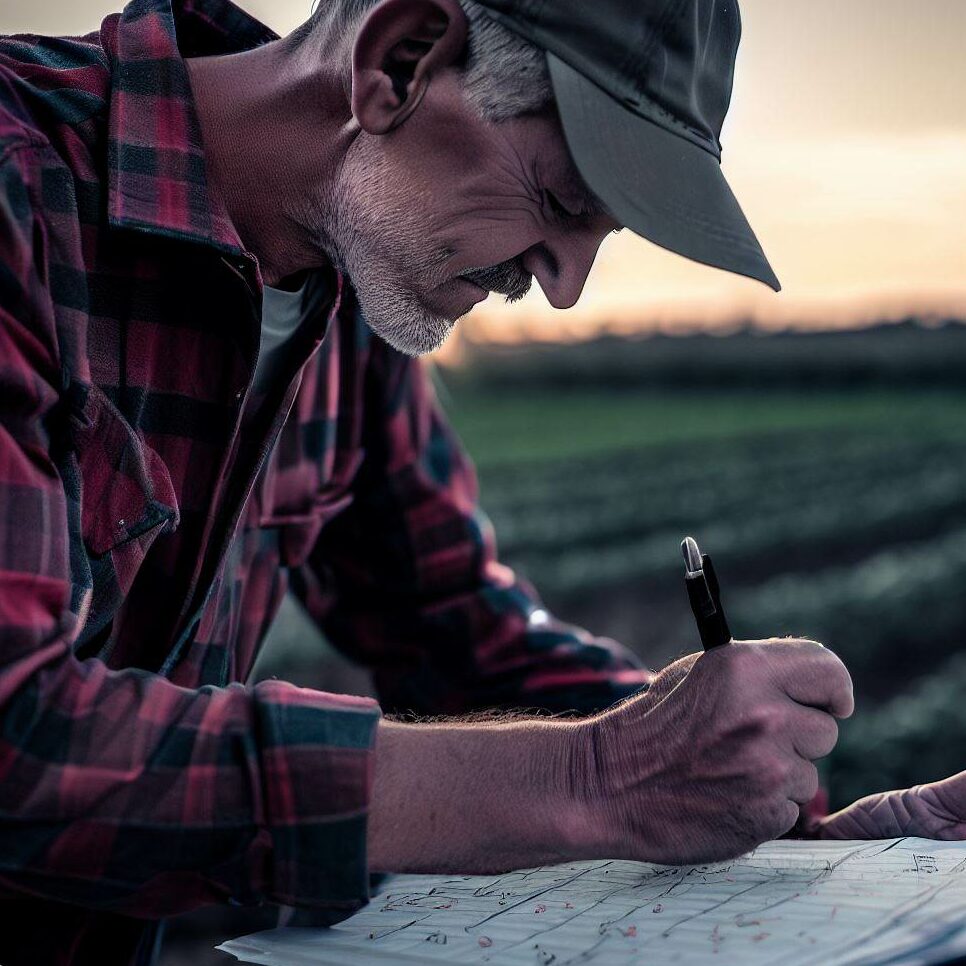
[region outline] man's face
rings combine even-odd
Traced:
[[[349,275],[368,323],[381,337],[405,353],[415,355],[436,349],[445,339],[454,323],[492,290],[515,300],[526,294],[535,275],[551,303],[561,309],[576,303],[602,239],[619,226],[588,191],[571,161],[555,110],[497,123],[483,122],[462,92],[457,70],[443,71],[429,87],[418,107],[398,128],[377,137],[362,132],[349,152],[335,204],[340,265]]]

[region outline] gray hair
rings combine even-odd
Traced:
[[[485,120],[497,122],[546,109],[553,103],[553,93],[545,56],[542,50],[500,24],[486,13],[475,0],[458,0],[469,21],[468,39],[465,60],[465,89],[469,100]],[[320,6],[314,10],[311,25],[324,9],[333,22],[345,30],[352,27],[377,4],[380,0],[322,0]]]

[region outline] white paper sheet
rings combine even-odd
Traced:
[[[715,865],[680,867],[600,860],[486,876],[394,876],[363,910],[331,929],[291,928],[258,933],[217,947],[245,962],[274,966],[388,966],[392,964],[493,964],[497,966],[545,966],[739,963],[743,966],[864,966],[939,962],[966,951],[966,843],[906,838],[868,842],[772,842],[739,859]]]

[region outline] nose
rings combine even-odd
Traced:
[[[521,256],[523,267],[536,278],[547,299],[557,309],[571,308],[578,300],[605,234],[589,229],[572,230],[556,232],[535,244]]]

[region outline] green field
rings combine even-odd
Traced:
[[[670,444],[687,444],[692,450],[704,444],[791,433],[820,432],[884,435],[913,435],[925,423],[932,439],[961,439],[966,432],[963,394],[952,391],[909,390],[898,392],[878,389],[855,392],[830,390],[783,392],[701,390],[691,393],[675,390],[641,392],[550,389],[536,392],[447,389],[439,390],[449,416],[481,470],[519,463],[534,464],[550,460],[587,457]]]
[[[511,389],[447,383],[444,373],[440,393],[453,424],[478,464],[482,502],[496,529],[501,557],[529,578],[559,615],[626,642],[656,666],[697,644],[683,589],[678,544],[690,532],[716,557],[733,631],[744,639],[792,634],[820,639],[846,659],[855,679],[859,707],[828,767],[833,802],[842,802],[877,788],[922,780],[966,767],[966,658],[957,657],[966,642],[966,393],[922,388],[700,390]]]

